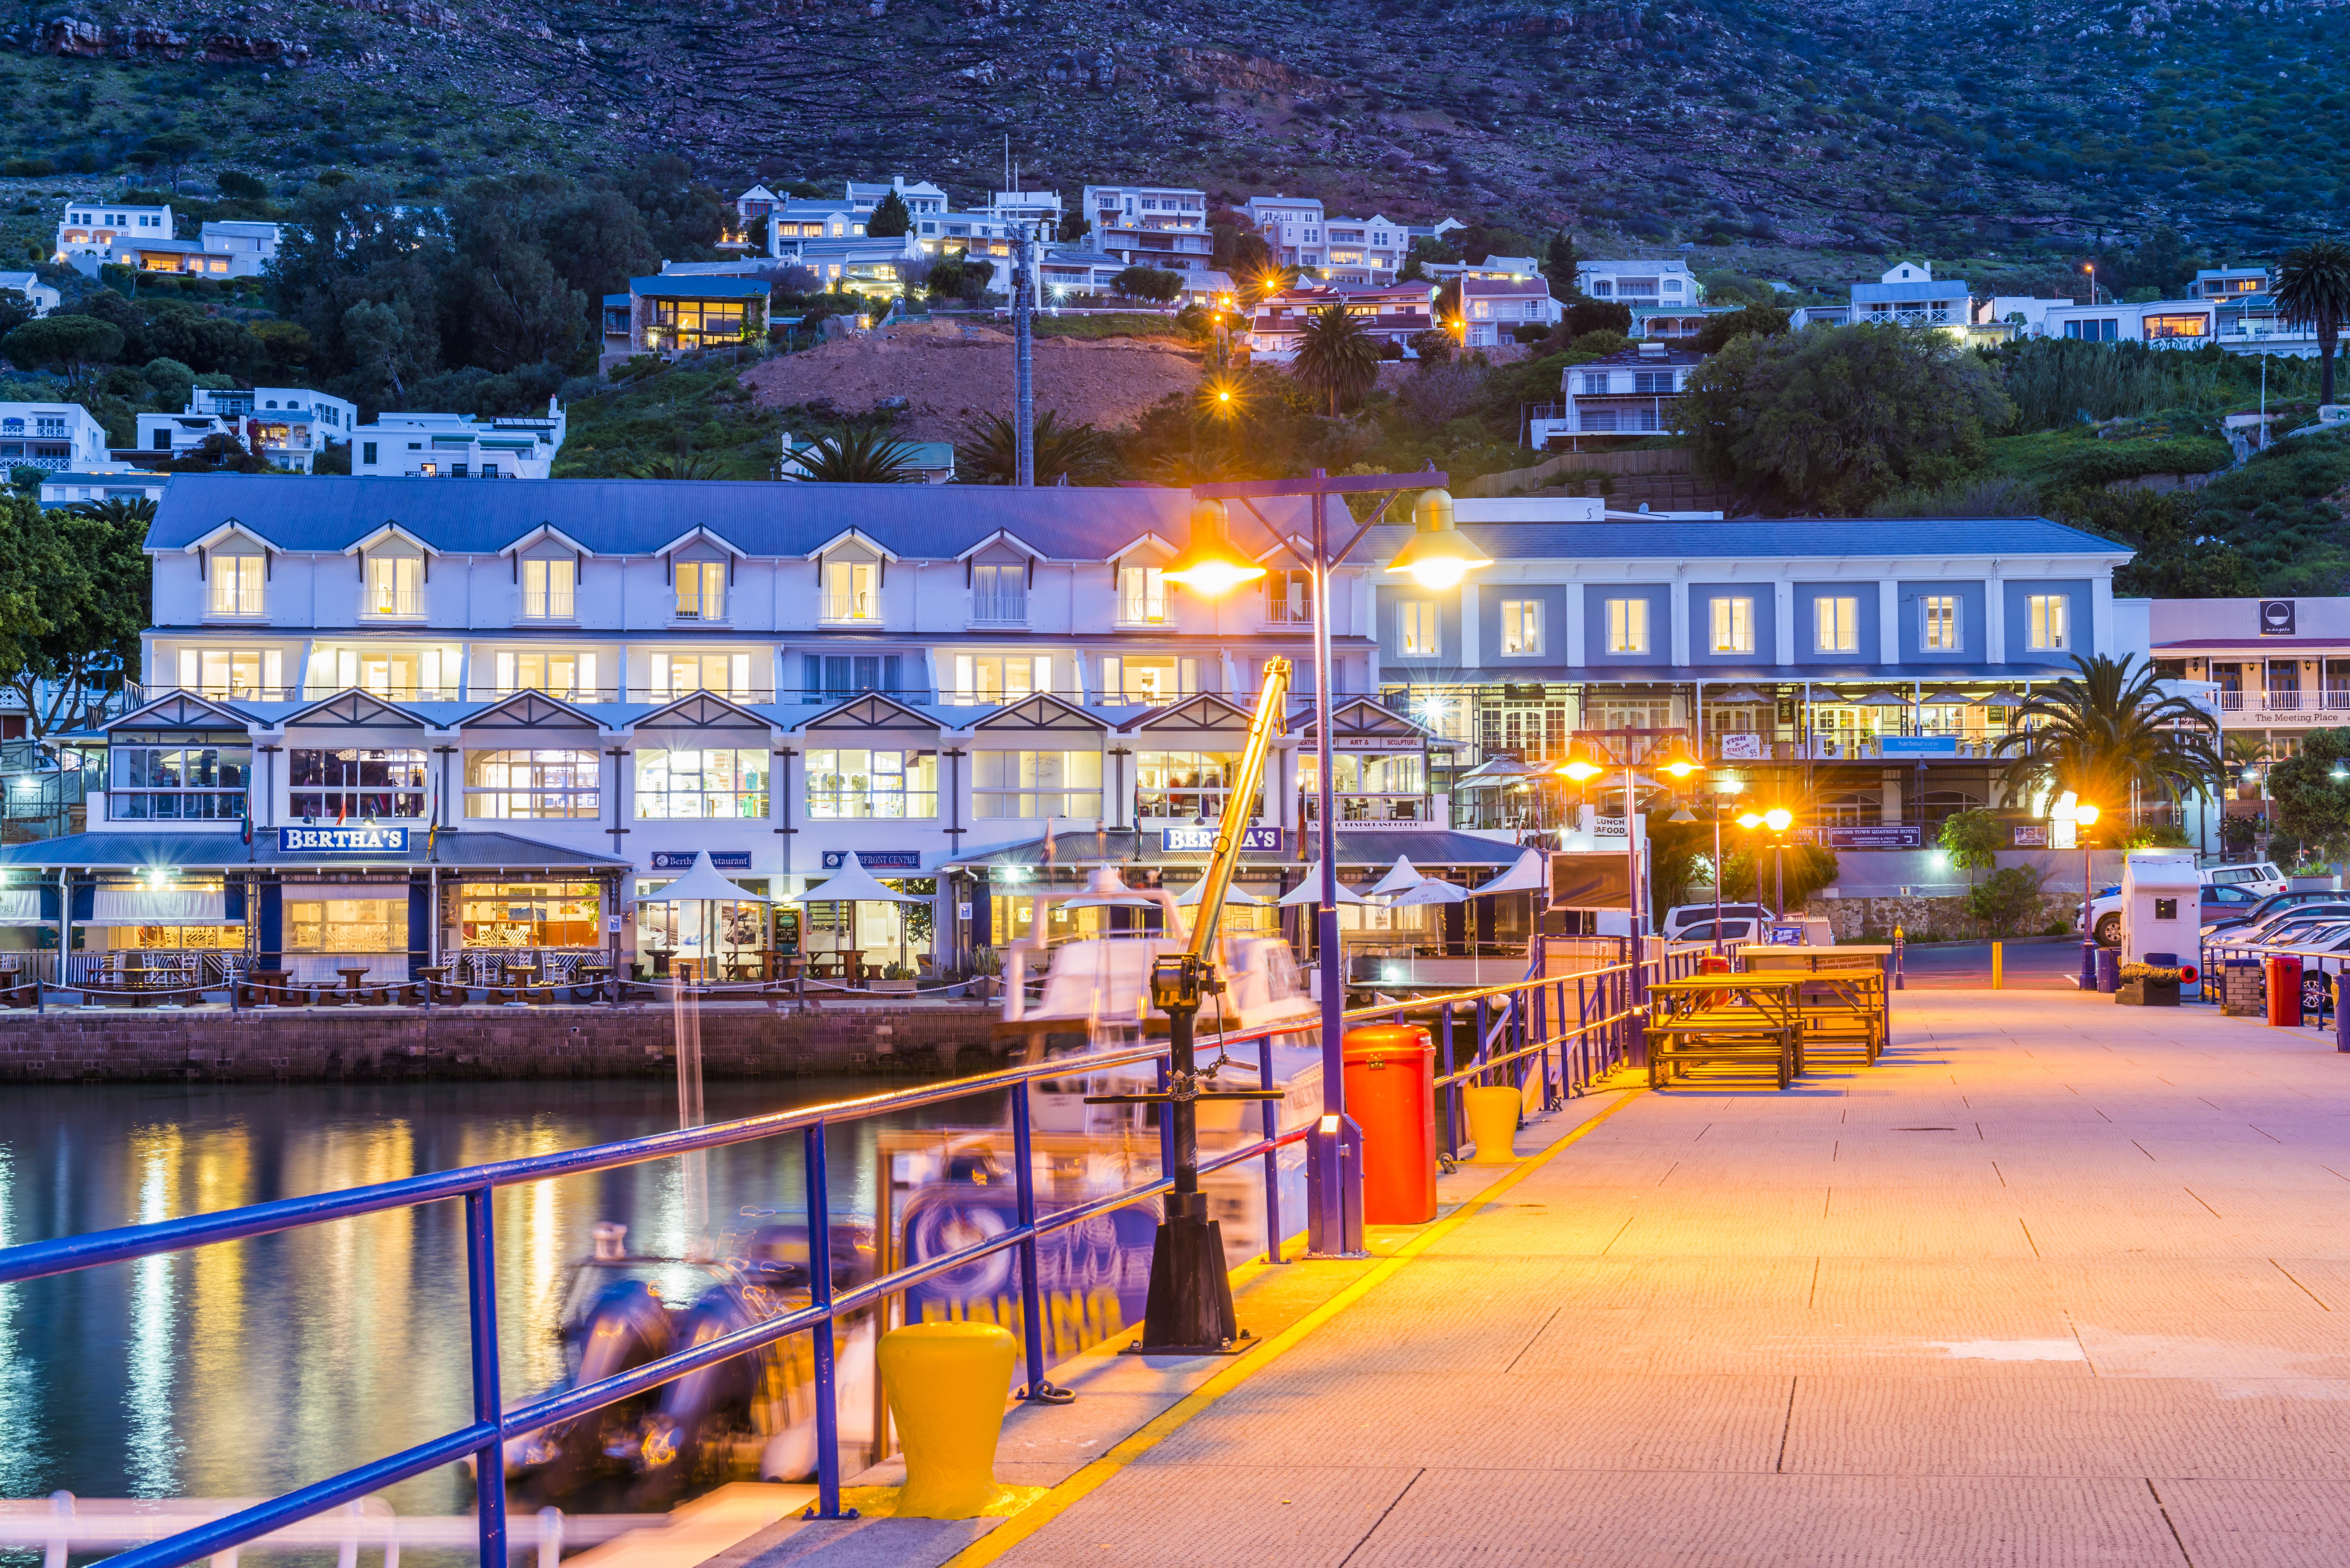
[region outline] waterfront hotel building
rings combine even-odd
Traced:
[[[1240,887],[1266,903],[1235,916],[1269,924],[1308,871],[1315,714],[1305,581],[1277,542],[1236,508],[1232,530],[1272,568],[1262,584],[1209,601],[1160,576],[1188,535],[1191,496],[1177,489],[181,475],[149,534],[155,605],[137,683],[106,723],[64,740],[92,780],[82,831],[0,850],[0,947],[68,979],[158,961],[389,979],[435,962],[598,959],[652,975],[686,951],[751,968],[772,951],[951,968],[1027,929],[1024,890],[1111,860],[1135,883],[1195,879],[1268,657],[1294,659],[1299,683]],[[1332,579],[1341,874],[1361,887],[1401,855],[1431,874],[1483,881],[1574,812],[1548,769],[1578,731],[1636,760],[1668,730],[1694,730],[1720,775],[1805,802],[1822,828],[1929,833],[1935,814],[1988,799],[2003,699],[2086,653],[2144,650],[2144,606],[2111,596],[2119,546],[2039,519],[1918,522],[1608,519],[1572,499],[1461,502],[1461,523],[1495,564],[1440,593],[1382,572],[1404,530],[1367,540]],[[781,900],[821,881],[849,857],[926,903],[743,907],[703,933],[694,908],[641,901],[704,851],[745,889]],[[1523,917],[1448,907],[1424,935],[1453,945],[1509,937]],[[1302,530],[1304,502],[1263,504],[1273,526]]]

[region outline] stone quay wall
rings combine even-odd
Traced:
[[[673,1075],[678,1025],[667,1005],[355,1010],[94,1009],[62,1007],[0,1012],[0,1082],[183,1081],[379,1081],[618,1078]],[[811,1074],[979,1072],[999,1064],[1003,1048],[989,1044],[995,1009],[981,1004],[836,1007],[803,1013],[757,1003],[706,1005],[700,1013],[700,1043],[706,1075],[747,1078]]]
[[[1916,895],[1809,899],[1804,913],[1827,919],[1838,940],[1888,940],[1896,926],[1901,927],[1906,939],[1980,940],[1991,934],[1970,912],[1965,897]],[[2017,922],[2014,936],[2044,936],[2052,923],[2061,920],[2069,926],[2077,915],[2081,895],[2076,891],[2043,891],[2032,910]]]

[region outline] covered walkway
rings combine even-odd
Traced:
[[[1788,1564],[2330,1564],[2350,1560],[2350,1062],[2314,1033],[2054,993],[1931,992],[1896,998],[1897,1050],[1877,1069],[1812,1075],[1793,1091],[1638,1093],[1322,1323],[1233,1364],[1221,1397],[1184,1404],[1070,1479],[955,1560],[1059,1565]],[[879,1529],[859,1540],[778,1542],[765,1562],[898,1561]],[[1014,1417],[1003,1457],[1018,1459],[1084,1402]]]

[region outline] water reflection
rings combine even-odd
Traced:
[[[471,1399],[462,1206],[447,1201],[0,1290],[0,1495],[31,1498],[62,1487],[85,1496],[257,1496],[286,1490],[463,1425]],[[675,1088],[653,1082],[339,1087],[13,1085],[0,1135],[0,1241],[13,1243],[390,1179],[404,1175],[649,1133],[676,1125]],[[509,1403],[547,1386],[563,1369],[552,1329],[574,1261],[590,1250],[589,1227],[604,1218],[628,1223],[632,1251],[681,1252],[693,1240],[677,1160],[504,1190],[495,1207],[502,1376]],[[801,1139],[795,1133],[708,1156],[709,1206],[722,1220],[743,1208],[803,1205]],[[871,1091],[870,1080],[712,1085],[707,1116],[714,1121]],[[832,1133],[828,1180],[840,1212],[873,1212],[879,1127],[867,1122]],[[395,1487],[388,1498],[401,1513],[464,1511],[470,1490],[450,1469]],[[991,1123],[1002,1116],[1001,1100],[985,1097],[894,1124]]]

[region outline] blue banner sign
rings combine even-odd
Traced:
[[[1885,756],[1955,756],[1959,754],[1959,740],[1954,736],[1915,735],[1911,736],[1886,735],[1879,737],[1880,753]]]
[[[655,851],[650,854],[650,870],[685,872],[691,868],[699,852],[691,851],[674,852]],[[750,871],[752,867],[752,851],[709,850],[713,868],[720,871]]]
[[[1208,826],[1170,826],[1163,831],[1162,851],[1168,853],[1212,853],[1217,829]],[[1278,826],[1252,826],[1244,829],[1243,851],[1279,852],[1283,848],[1282,831]]]
[[[849,866],[851,856],[867,870],[920,870],[921,866],[921,853],[918,850],[826,850],[821,852],[823,869],[838,870]]]
[[[282,855],[319,854],[381,854],[404,855],[409,852],[411,829],[405,826],[285,826],[278,828],[278,853]]]
[[[1918,825],[1867,825],[1826,827],[1817,830],[1817,841],[1834,849],[1918,849],[1923,847],[1923,827]]]

